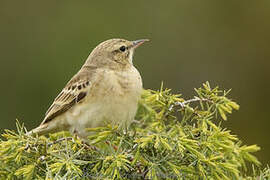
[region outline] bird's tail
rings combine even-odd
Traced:
[[[51,128],[49,128],[48,124],[41,124],[41,125],[37,127],[26,133],[26,135],[33,135],[35,134],[39,135],[43,135],[48,133],[52,131]]]

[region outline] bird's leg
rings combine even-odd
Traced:
[[[76,139],[79,139],[83,145],[84,148],[88,150],[93,150],[97,151],[98,149],[98,148],[89,144],[87,140],[87,137],[80,138],[82,137],[79,135],[77,130],[74,130],[73,133]]]
[[[121,137],[119,145],[117,146],[109,143],[109,141],[105,141],[107,142],[105,143],[109,145],[112,146],[115,151],[119,151],[120,150],[119,147],[121,147],[123,139],[123,137]],[[127,128],[123,130],[123,135],[126,136],[128,132]]]

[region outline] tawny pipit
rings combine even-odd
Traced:
[[[140,74],[134,66],[132,61],[134,50],[139,46],[144,43],[147,39],[132,41],[121,39],[110,39],[98,45],[90,54],[85,63],[79,71],[67,84],[65,87],[55,99],[53,103],[49,108],[42,123],[36,128],[29,132],[29,134],[37,133],[39,135],[64,130],[68,130],[83,139],[87,139],[88,134],[85,128],[89,128],[103,126],[106,121],[116,125],[128,127],[134,117],[137,110],[137,104],[141,94],[142,88],[142,82]]]

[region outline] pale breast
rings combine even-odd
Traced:
[[[136,113],[138,101],[140,97],[142,89],[142,82],[141,77],[135,66],[125,71],[117,71],[117,72],[110,70],[100,70],[100,74],[103,74],[97,78],[95,82],[93,82],[93,87],[83,103],[77,105],[70,110],[67,114],[67,119],[69,123],[71,128],[76,129],[81,129],[89,127],[94,127],[103,126],[107,122],[114,124],[119,124],[122,126],[128,126],[133,119]]]

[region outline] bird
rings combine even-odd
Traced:
[[[27,133],[29,135],[37,134],[42,135],[62,131],[68,131],[86,142],[90,133],[86,129],[105,126],[108,123],[124,128],[129,127],[136,114],[138,104],[143,88],[141,75],[133,64],[133,57],[135,49],[147,41],[150,41],[147,39],[142,39],[133,41],[117,38],[113,38],[105,41],[96,46],[92,51],[81,68],[68,82],[56,98],[48,109],[43,120],[40,125]]]

